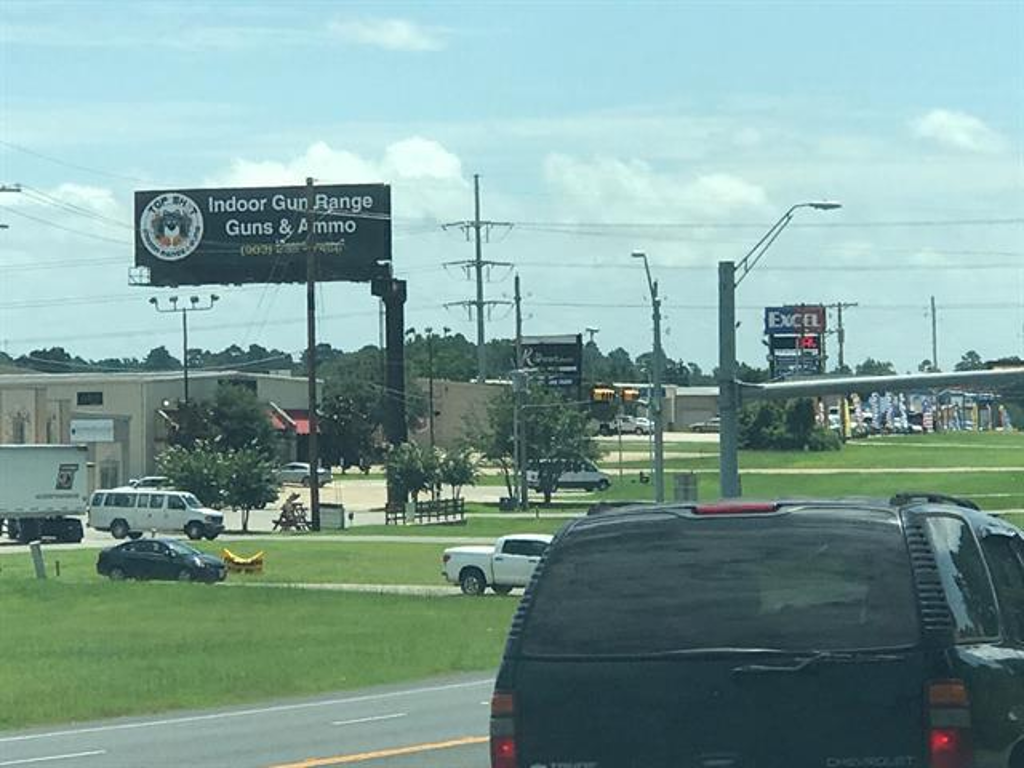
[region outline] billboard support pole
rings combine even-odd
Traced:
[[[306,256],[307,320],[307,368],[308,390],[308,421],[309,425],[308,448],[311,526],[314,531],[320,531],[319,466],[317,400],[316,328],[315,305],[316,259],[313,246],[314,240],[314,179],[309,176],[306,180],[307,192],[306,216],[307,228],[305,246]]]
[[[404,306],[407,296],[407,281],[387,277],[373,280],[371,284],[372,294],[384,300],[385,314],[386,363],[384,386],[384,431],[387,442],[393,447],[408,441],[406,413],[405,365],[404,348],[405,337],[404,320]],[[404,504],[405,498],[399,495],[398,490],[389,483],[387,490],[388,496],[388,507]]]

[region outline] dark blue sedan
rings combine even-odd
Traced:
[[[221,558],[200,551],[176,539],[154,538],[131,541],[101,551],[97,563],[97,572],[116,581],[130,578],[187,581],[201,581],[211,583],[224,580],[226,576],[226,566]]]

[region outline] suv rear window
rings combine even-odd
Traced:
[[[536,585],[524,628],[523,653],[535,655],[643,654],[707,648],[773,648],[791,650],[830,650],[906,646],[916,644],[919,636],[909,557],[899,523],[891,513],[866,510],[808,509],[764,518],[699,519],[653,516],[622,522],[593,520],[593,524],[574,531],[549,552],[543,575]]]

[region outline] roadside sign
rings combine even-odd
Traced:
[[[387,266],[391,259],[391,227],[390,186],[382,184],[318,185],[311,191],[305,186],[138,191],[135,195],[135,267],[148,269],[149,285],[160,286],[219,284],[306,282],[307,239],[317,257],[317,281],[364,281],[387,276]],[[311,193],[314,216],[306,215]]]
[[[768,336],[779,334],[797,335],[804,334],[816,334],[820,335],[826,333],[826,311],[823,305],[796,305],[794,306],[766,307],[764,314],[764,333]]]

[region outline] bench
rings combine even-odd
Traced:
[[[438,523],[443,524],[465,524],[465,503],[463,498],[457,499],[441,499],[415,503],[414,522],[424,524]]]

